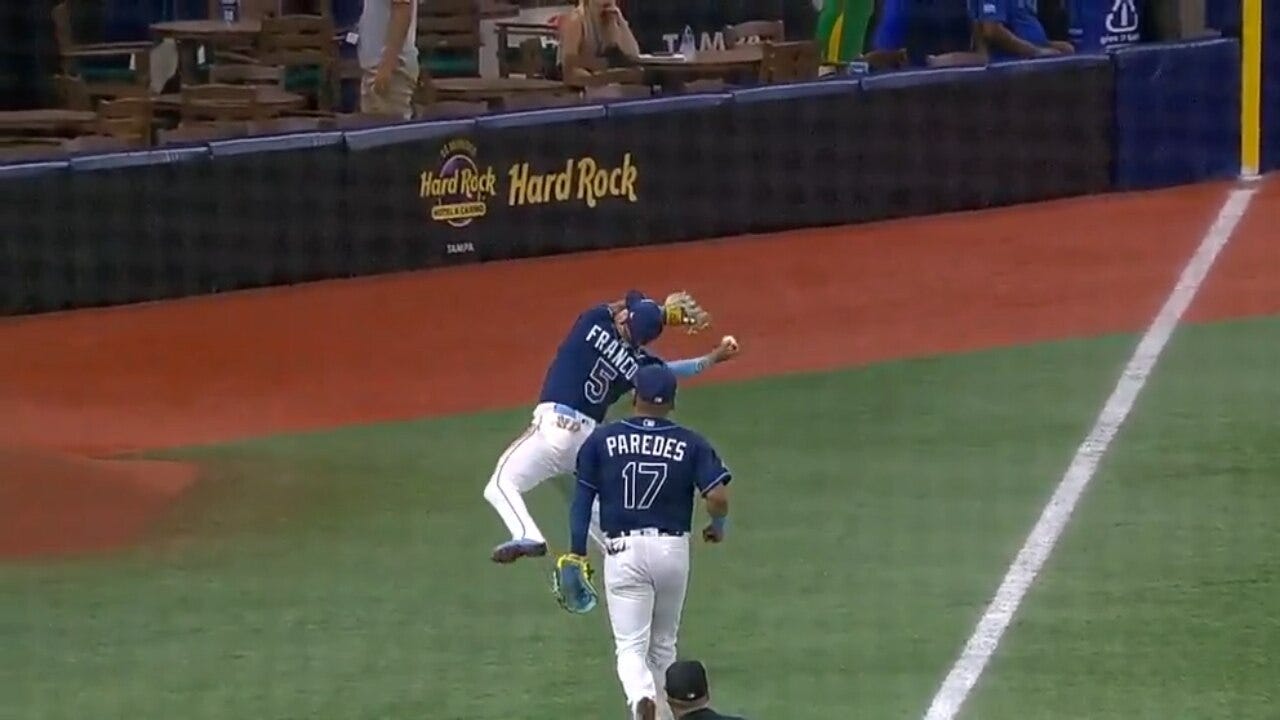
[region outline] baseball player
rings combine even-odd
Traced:
[[[678,379],[664,364],[641,367],[634,380],[634,416],[597,429],[583,445],[577,458],[577,485],[571,512],[571,552],[557,559],[556,593],[565,608],[577,613],[589,610],[596,604],[590,566],[586,557],[588,528],[594,501],[599,500],[601,527],[605,535],[604,580],[608,611],[616,645],[617,672],[634,719],[672,718],[664,687],[667,670],[676,660],[677,635],[689,576],[689,537],[695,494],[702,495],[711,521],[701,533],[706,542],[722,542],[729,508],[728,487],[732,475],[705,438],[667,418],[674,406]]]
[[[668,326],[682,326],[694,333],[710,325],[710,317],[687,292],[672,293],[662,305],[638,291],[631,291],[620,301],[594,306],[579,316],[564,339],[546,373],[538,405],[534,409],[531,425],[500,456],[483,496],[494,507],[512,536],[493,550],[491,557],[497,563],[510,563],[523,557],[544,556],[548,550],[545,539],[520,496],[551,477],[572,472],[579,447],[604,418],[609,407],[631,389],[633,379],[640,367],[664,362],[645,348]],[[738,344],[727,336],[713,351],[701,357],[667,363],[674,373],[688,377],[737,355]],[[598,530],[591,534],[601,543]]]

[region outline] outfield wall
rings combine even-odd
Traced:
[[[1239,166],[1239,45],[1234,39],[1136,47],[1104,56],[1079,56],[952,70],[916,71],[697,95],[487,116],[476,120],[410,123],[374,129],[230,140],[201,145],[0,167],[0,215],[8,223],[0,255],[0,314],[14,314],[150,300],[302,281],[812,226],[842,224],[1231,177]],[[1280,128],[1268,128],[1268,147],[1275,147]]]

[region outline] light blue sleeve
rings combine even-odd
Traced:
[[[702,357],[685,359],[673,361],[667,363],[668,368],[678,377],[691,377],[700,373],[712,364],[707,356]]]

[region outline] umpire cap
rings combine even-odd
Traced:
[[[666,692],[669,698],[686,702],[694,702],[708,697],[708,686],[705,668],[702,663],[696,660],[687,660],[674,663],[666,670]]]

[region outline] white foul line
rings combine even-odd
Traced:
[[[1099,463],[1127,417],[1167,343],[1217,258],[1245,213],[1255,189],[1234,189],[1229,195],[1212,225],[1183,271],[1170,295],[1139,343],[1091,430],[1076,452],[1062,479],[1008,570],[970,638],[933,699],[924,720],[953,720],[974,687],[996,649],[1024,597],[1058,541],[1078,501],[1098,468]]]

